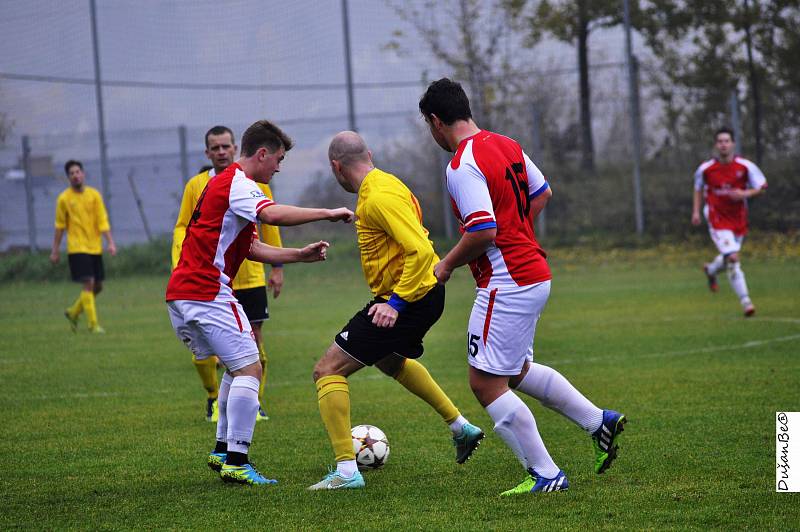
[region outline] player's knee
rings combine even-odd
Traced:
[[[103,283],[98,281],[94,283],[93,290],[94,294],[97,295],[102,291],[103,287]]]
[[[328,348],[325,354],[315,365],[312,372],[312,377],[314,382],[318,381],[319,379],[333,374],[333,365],[331,362],[334,356],[334,347],[333,345]]]
[[[739,261],[738,253],[734,252],[729,254],[725,257],[725,261],[727,265],[732,265],[730,264],[738,263]]]
[[[393,356],[389,356],[376,363],[375,365],[378,369],[389,377],[396,378],[405,363],[405,359]]]

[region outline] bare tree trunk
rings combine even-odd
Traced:
[[[579,27],[577,48],[578,54],[580,101],[580,121],[582,133],[582,146],[581,168],[594,173],[595,167],[594,162],[591,111],[588,57],[588,39],[589,33],[586,0],[578,0],[578,7]]]
[[[745,38],[747,54],[748,66],[753,104],[753,125],[755,141],[755,145],[756,161],[758,165],[762,165],[763,151],[761,133],[761,103],[759,85],[759,81],[755,65],[753,59],[752,49],[751,26],[748,0],[744,0],[744,5],[745,11],[744,24]]]

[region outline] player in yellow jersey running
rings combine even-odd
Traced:
[[[423,354],[423,337],[441,315],[444,309],[445,289],[435,278],[432,267],[439,261],[423,225],[420,206],[413,194],[398,178],[374,167],[371,154],[362,138],[356,132],[346,131],[335,135],[329,147],[329,159],[334,176],[346,191],[358,194],[356,227],[363,271],[375,298],[349,321],[314,368],[313,376],[317,389],[320,412],[336,455],[337,467],[318,483],[310,486],[310,490],[361,488],[365,485],[362,475],[358,472],[351,438],[349,387],[347,377],[367,365],[374,365],[432,406],[452,430],[457,463],[465,463],[485,435],[480,429],[468,422],[434,380],[424,366],[415,360]]]
[[[78,298],[65,312],[73,332],[77,332],[79,315],[86,313],[89,330],[93,333],[104,333],[105,331],[99,324],[96,311],[95,298],[102,290],[105,276],[102,255],[102,242],[101,235],[105,237],[108,251],[112,256],[116,255],[116,248],[111,231],[105,206],[101,195],[95,188],[85,185],[85,175],[82,163],[75,160],[68,160],[64,167],[71,186],[59,195],[56,203],[55,232],[50,259],[55,265],[60,259],[60,245],[64,232],[67,231],[67,249],[69,265],[73,281],[82,283],[82,289]]]
[[[177,264],[188,224],[198,200],[209,181],[235,161],[237,149],[233,132],[225,126],[214,126],[205,134],[206,155],[212,164],[210,169],[202,171],[188,181],[185,187],[178,218],[173,232],[172,263],[173,269]],[[262,263],[245,260],[233,282],[234,294],[241,304],[250,323],[259,351],[262,368],[262,375],[258,395],[260,405],[256,420],[266,420],[268,417],[263,407],[263,392],[267,376],[267,355],[262,336],[262,323],[269,318],[264,267]],[[217,398],[219,391],[219,382],[217,376],[217,357],[210,357],[199,360],[194,356],[194,363],[204,387],[208,394],[206,409],[206,420],[216,422],[218,418]],[[268,282],[274,298],[279,297],[283,284],[283,269],[281,264],[272,264]],[[278,227],[262,224],[260,230],[261,240],[274,247],[283,247]],[[274,199],[268,184],[257,183],[268,198]]]

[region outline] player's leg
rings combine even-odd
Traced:
[[[337,464],[336,470],[332,471],[319,482],[309,487],[310,490],[319,490],[349,488],[360,488],[364,486],[364,479],[358,471],[352,441],[350,415],[350,398],[347,377],[365,365],[349,355],[334,342],[314,367],[313,378],[316,386],[320,413],[331,442]]]
[[[210,422],[218,422],[220,404],[219,403],[219,397],[221,390],[221,386],[218,381],[217,368],[218,359],[213,353],[208,356],[199,359],[197,355],[193,355],[193,364],[197,372],[203,387],[207,393],[206,408],[206,420]]]
[[[494,429],[512,451],[528,473],[528,477],[517,487],[503,493],[507,495],[541,491],[558,491],[566,489],[569,485],[563,473],[550,456],[539,433],[535,419],[529,408],[508,386],[509,378],[520,373],[525,363],[528,341],[533,335],[535,321],[531,318],[540,314],[549,293],[549,281],[532,286],[504,290],[479,288],[468,325],[468,355],[470,386],[476,397],[495,423]]]
[[[717,276],[725,267],[725,254],[724,250],[727,244],[726,241],[729,237],[730,231],[719,231],[708,225],[709,233],[712,240],[719,252],[711,262],[704,264],[703,270],[707,278],[709,290],[716,293],[719,289],[717,280]]]
[[[102,290],[102,282],[104,279],[104,270],[102,262],[102,257],[98,255],[86,255],[87,258],[88,268],[91,272],[90,276],[85,280],[82,294],[82,299],[83,307],[87,317],[87,321],[90,331],[94,333],[104,333],[105,331],[99,324],[97,314],[95,294],[99,292],[98,285]]]
[[[251,322],[251,326],[258,349],[260,363],[262,368],[262,372],[259,381],[259,389],[258,393],[259,407],[257,415],[257,421],[264,421],[269,419],[264,407],[263,396],[267,378],[268,370],[268,358],[263,339],[262,332],[262,321]]]
[[[82,285],[78,296],[72,305],[65,310],[64,315],[68,320],[73,333],[77,332],[78,320],[79,316],[84,310],[84,302],[85,298],[83,292],[92,289],[91,281],[92,271],[86,254],[68,254],[68,262],[72,280]]]
[[[257,416],[257,421],[269,420],[269,418],[263,406],[263,397],[268,369],[267,365],[268,361],[267,354],[262,334],[262,325],[264,321],[268,319],[267,294],[265,285],[258,287],[235,290],[234,294],[238,300],[244,311],[250,324],[259,353],[259,358],[262,368],[262,373],[260,380],[258,397],[259,401],[259,408]]]

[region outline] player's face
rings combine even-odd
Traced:
[[[219,173],[233,163],[236,154],[237,148],[233,141],[230,133],[225,133],[218,135],[208,135],[208,146],[205,152],[208,158],[211,162],[216,172]]]
[[[68,176],[71,186],[76,189],[81,189],[85,181],[85,174],[83,170],[77,165],[72,165],[69,170]]]
[[[729,133],[721,133],[717,135],[715,143],[715,147],[719,154],[724,158],[726,158],[733,154],[735,148],[735,144]]]
[[[260,148],[258,153],[259,173],[263,180],[260,182],[269,183],[275,173],[280,172],[280,165],[285,157],[285,149],[281,147],[274,152],[270,152],[268,148]]]
[[[433,138],[442,149],[448,152],[454,151],[449,146],[442,132],[443,124],[434,114],[430,117],[425,117],[425,120],[429,127],[430,132]]]

